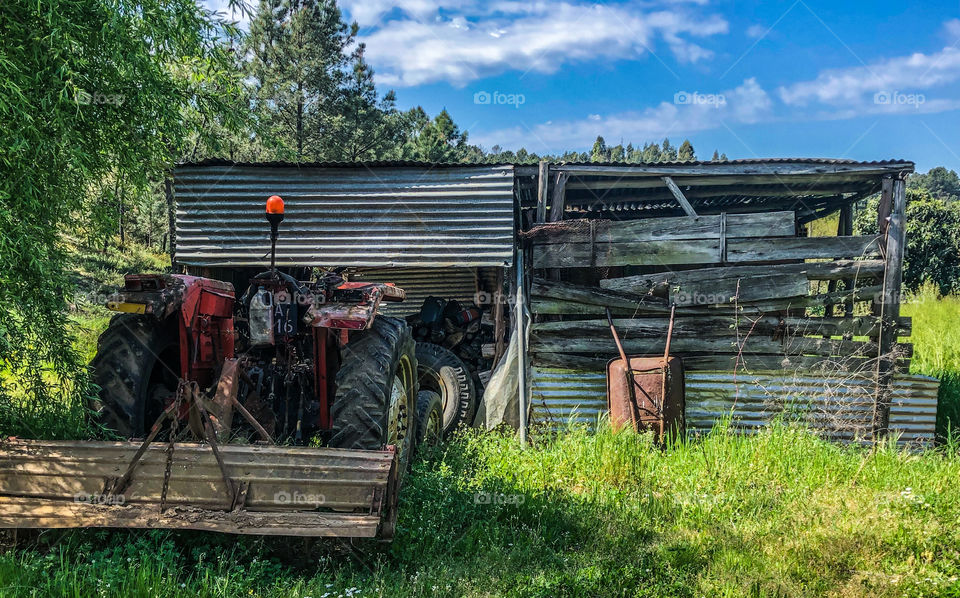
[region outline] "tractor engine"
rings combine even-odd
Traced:
[[[273,435],[299,443],[319,433],[323,438],[331,428],[330,399],[335,394],[334,375],[338,371],[340,351],[349,341],[349,331],[365,330],[371,326],[381,300],[403,300],[403,291],[390,285],[347,283],[338,272],[323,271],[314,282],[299,281],[288,274],[271,269],[254,277],[236,307],[237,348],[242,370],[239,393],[242,402],[250,404],[264,426]]]

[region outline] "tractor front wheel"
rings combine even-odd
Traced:
[[[341,364],[336,376],[336,395],[331,407],[333,432],[329,445],[337,448],[381,450],[388,445],[395,445],[398,455],[400,476],[407,470],[416,437],[416,405],[417,395],[416,358],[411,330],[403,320],[384,316],[377,316],[370,329],[351,333],[349,342],[341,351]]]

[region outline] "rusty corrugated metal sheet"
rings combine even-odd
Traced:
[[[384,302],[380,304],[382,313],[394,316],[404,316],[418,312],[425,299],[431,296],[458,300],[462,302],[473,302],[477,291],[477,270],[473,268],[445,268],[439,269],[417,268],[383,268],[364,270],[353,276],[352,280],[364,280],[393,283],[407,292],[405,301],[396,303]]]
[[[287,204],[278,247],[278,265],[464,267],[509,265],[512,261],[514,234],[513,170],[511,166],[411,167],[315,167],[232,165],[181,165],[174,172],[174,190],[177,203],[176,226],[176,259],[183,264],[201,266],[262,266],[269,263],[269,229],[263,218],[265,197],[280,194]]]
[[[569,422],[594,426],[600,416],[607,413],[606,390],[606,372],[533,367],[532,371],[531,388],[532,423],[537,424],[544,424],[552,428],[562,427]]]
[[[705,433],[721,418],[732,415],[735,425],[749,432],[765,425],[782,412],[801,416],[828,437],[837,440],[852,440],[866,435],[872,412],[873,382],[866,378],[856,379],[774,374],[734,375],[729,372],[687,372],[685,390],[688,434]],[[533,368],[532,391],[533,420],[558,429],[569,421],[592,425],[607,411],[605,377],[603,372],[568,370],[549,368]],[[899,376],[895,382],[890,419],[891,430],[900,436],[900,442],[931,442],[934,437],[939,381],[925,376]]]

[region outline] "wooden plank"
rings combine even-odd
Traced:
[[[669,176],[661,177],[661,178],[688,217],[697,217],[697,213],[674,181]]]
[[[584,304],[627,309],[635,309],[643,305],[657,306],[669,312],[669,307],[664,299],[650,296],[640,296],[594,287],[572,284],[574,283],[547,280],[542,278],[534,278],[531,287],[531,296],[539,298],[547,298]]]
[[[549,281],[535,278],[533,286],[533,314],[603,315],[605,308],[610,308],[617,315],[635,316],[669,313],[670,309],[665,298],[649,295],[637,295],[614,290],[583,286],[570,283]],[[878,285],[822,294],[758,300],[739,304],[744,315],[772,312],[778,312],[783,310],[826,306],[872,300],[883,289]],[[728,313],[733,308],[728,304],[706,304],[702,305],[677,305],[678,314],[697,314]]]
[[[624,242],[635,243],[655,241],[719,239],[721,215],[709,215],[693,219],[686,217],[674,217],[623,221],[603,220],[567,220],[561,223],[551,223],[534,227],[524,235],[533,240],[535,245],[585,243],[609,243]],[[789,211],[759,213],[729,214],[726,218],[726,236],[730,238],[747,237],[791,237],[795,234],[794,213]]]
[[[580,303],[543,297],[534,299],[531,303],[531,308],[533,313],[541,315],[602,316],[608,308],[601,305]],[[613,315],[617,316],[632,317],[669,314],[671,308],[665,305],[649,304],[641,304],[633,308],[615,307],[609,307]],[[714,306],[683,306],[676,308],[686,315],[696,314],[711,315],[718,313]],[[729,311],[729,307],[724,308]]]
[[[753,372],[764,371],[785,372],[837,372],[870,372],[876,360],[859,357],[849,357],[837,359],[811,356],[787,356],[779,354],[762,355],[758,354],[737,355],[722,354],[710,355],[681,356],[686,371],[724,371]],[[539,367],[553,367],[603,372],[610,358],[586,355],[551,353],[533,353],[533,365]],[[903,371],[909,371],[909,360],[900,360],[897,367]]]
[[[867,236],[821,237],[804,237],[765,239],[729,239],[727,246],[727,258],[729,262],[734,263],[810,259],[870,258],[879,256],[881,238],[875,234]]]
[[[749,333],[759,335],[783,334],[791,337],[819,335],[853,337],[867,337],[879,330],[879,318],[872,316],[861,316],[852,318],[796,317],[765,316],[755,317],[724,315],[706,315],[688,316],[678,315],[674,321],[673,336],[697,338],[704,336],[734,335],[737,329],[743,335]],[[578,337],[606,335],[609,331],[607,319],[585,319],[559,322],[544,322],[533,324],[532,334],[554,333],[561,336]],[[619,331],[625,336],[662,339],[669,324],[669,317],[645,317],[641,318],[615,318],[614,323]],[[909,318],[900,318],[897,323],[898,332],[902,335],[909,335],[911,323]]]
[[[170,508],[160,512],[156,505],[94,505],[70,501],[0,496],[0,527],[10,528],[55,529],[71,528],[112,527],[147,529],[184,529],[250,535],[306,536],[321,537],[376,537],[380,516],[345,513],[255,513],[244,510],[228,512],[199,509]]]
[[[752,336],[738,340],[732,331],[726,338],[701,338],[679,337],[672,340],[671,351],[681,355],[685,353],[700,353],[721,354],[727,353],[836,356],[848,357],[853,356],[876,356],[877,344],[871,341],[853,341],[812,337],[791,337],[781,340],[774,340],[769,337]],[[583,338],[574,338],[546,333],[531,334],[530,351],[536,353],[596,353],[614,356],[618,349],[612,337],[602,336]],[[662,338],[625,337],[621,339],[626,353],[634,355],[663,355],[665,331]]]
[[[534,268],[555,268],[628,265],[668,266],[673,265],[715,263],[719,260],[720,239],[706,240],[669,240],[629,243],[608,243],[592,245],[588,243],[534,245]]]
[[[630,242],[560,243],[534,241],[534,268],[550,268],[635,265],[640,266],[707,265],[720,263],[720,243],[718,234],[705,234],[697,239],[638,239]],[[726,262],[740,263],[813,259],[870,258],[880,256],[880,238],[876,236],[755,238],[736,238],[729,230],[726,245]],[[685,219],[695,223],[710,217],[702,217],[696,220]],[[728,222],[738,215],[728,215]],[[668,234],[661,230],[659,236]]]
[[[742,279],[748,284],[752,278],[778,274],[804,277],[805,280],[833,280],[849,277],[872,280],[882,276],[884,265],[883,260],[837,260],[825,262],[809,262],[788,264],[736,266],[701,268],[690,270],[669,271],[601,280],[599,284],[602,288],[635,294],[646,294],[662,285],[699,285],[725,281]]]

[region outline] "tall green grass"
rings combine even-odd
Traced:
[[[914,353],[911,363],[911,373],[929,375],[941,380],[937,423],[937,433],[940,438],[945,438],[951,428],[956,436],[960,424],[960,297],[954,296],[940,297],[934,285],[925,285],[919,292],[907,296],[901,306],[901,315],[912,317],[912,334],[910,340],[914,346]]]
[[[955,446],[920,454],[881,445],[875,451],[826,443],[799,428],[777,425],[750,438],[732,433],[722,426],[703,438],[658,449],[648,436],[612,432],[605,426],[594,435],[577,428],[563,436],[538,436],[534,446],[523,450],[511,435],[466,433],[416,466],[402,493],[398,534],[392,544],[241,538],[173,532],[47,532],[27,550],[10,551],[0,556],[0,585],[5,596],[229,596],[338,598],[349,596],[691,596],[960,596],[960,488],[960,459]]]

